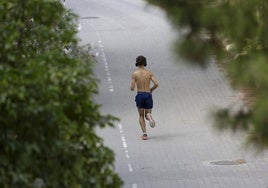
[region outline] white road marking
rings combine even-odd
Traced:
[[[125,155],[128,160],[130,157],[128,153],[128,150],[125,150]]]
[[[96,53],[96,57],[100,57],[102,62],[104,65],[105,70],[106,78],[108,84],[108,88],[110,92],[114,92],[114,88],[110,72],[109,67],[109,66],[104,50],[104,46],[101,40],[100,39],[100,35],[96,28],[95,29],[94,25],[91,25],[95,31],[98,38],[98,44],[99,52]],[[123,131],[122,125],[119,122],[118,126],[121,138],[123,148],[125,152],[125,156],[127,160],[127,164],[129,172],[131,173],[133,172],[133,168],[131,163],[130,160],[130,155],[129,155],[127,142]],[[132,184],[132,188],[136,188],[138,187],[137,184]]]
[[[133,172],[133,169],[130,163],[128,164],[129,172]]]
[[[104,46],[101,40],[99,32],[97,30],[94,25],[91,24],[91,26],[94,30],[97,36],[98,40],[98,47],[100,51],[96,53],[96,57],[101,57],[101,61],[104,65],[105,72],[106,76],[106,78],[108,85],[108,89],[110,92],[114,92],[114,88],[111,76],[110,71],[109,65],[104,51]]]
[[[128,161],[130,160],[130,156],[128,152],[128,147],[127,143],[123,130],[122,126],[119,122],[118,126],[122,142],[122,145],[125,152],[125,156]],[[128,162],[128,168],[129,172],[133,172],[133,170],[132,166],[130,162]]]
[[[82,27],[81,21],[80,23],[79,21],[78,28],[77,27],[78,31],[81,31]]]

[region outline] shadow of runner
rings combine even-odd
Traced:
[[[163,133],[165,134],[153,135],[149,135],[148,140],[164,141],[169,141],[179,137],[183,137],[185,135],[181,134],[177,133],[178,134],[171,134]]]

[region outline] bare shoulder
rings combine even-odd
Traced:
[[[133,71],[132,75],[136,75],[140,72],[138,70],[134,70],[136,71]]]
[[[151,76],[153,75],[153,72],[149,70],[146,70],[147,74]]]
[[[132,78],[133,78],[137,77],[138,73],[138,71],[136,69],[132,74]]]
[[[137,70],[133,71],[133,74],[137,74],[139,71],[140,70]]]

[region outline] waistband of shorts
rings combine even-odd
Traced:
[[[151,94],[151,92],[142,91],[138,91],[137,94]]]

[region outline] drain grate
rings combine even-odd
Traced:
[[[100,17],[92,16],[89,16],[85,17],[80,17],[80,19],[98,19]]]
[[[245,159],[239,159],[237,160],[224,160],[214,161],[210,162],[210,164],[215,165],[238,165],[247,163]]]

